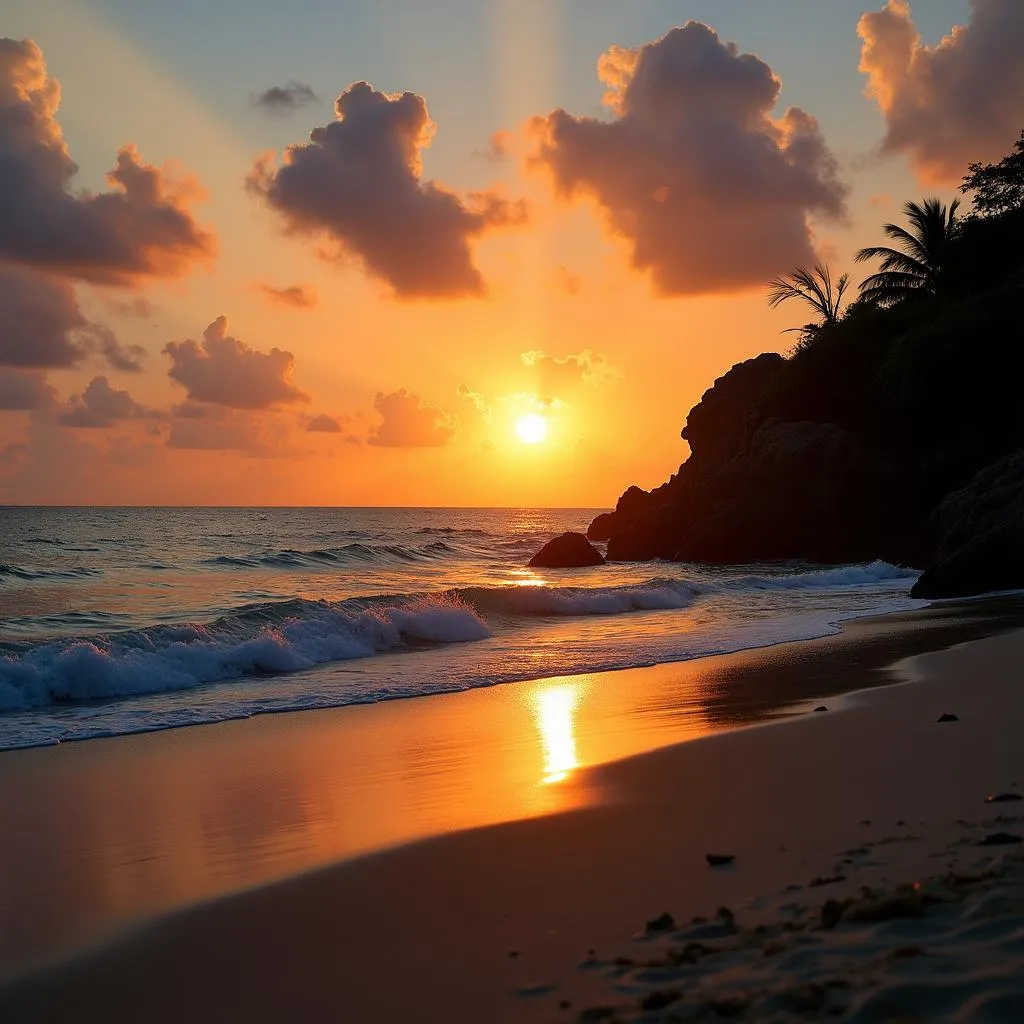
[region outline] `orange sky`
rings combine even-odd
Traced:
[[[407,39],[379,57],[350,56],[337,67],[292,59],[245,76],[225,56],[225,73],[200,81],[187,68],[188,38],[166,42],[118,19],[111,3],[15,1],[11,38],[34,38],[62,100],[45,127],[78,168],[37,202],[84,225],[61,256],[38,252],[32,237],[0,237],[0,273],[21,269],[77,300],[81,322],[67,328],[74,357],[40,356],[42,342],[11,340],[38,354],[0,360],[0,388],[37,389],[37,399],[9,399],[0,413],[0,503],[610,506],[629,483],[656,486],[687,456],[678,431],[703,391],[735,361],[792,343],[780,331],[805,317],[796,309],[767,310],[763,282],[802,260],[824,254],[838,271],[922,190],[951,197],[957,178],[939,173],[942,140],[908,138],[905,125],[914,69],[899,71],[899,32],[919,18],[915,60],[975,60],[986,18],[1005,17],[1002,33],[1022,27],[1014,2],[947,3],[925,14],[891,0],[874,34],[874,97],[865,96],[857,18],[878,6],[846,3],[807,27],[844,48],[784,46],[756,18],[745,37],[731,5],[723,5],[723,22],[666,36],[674,23],[647,12],[632,35],[610,22],[604,39],[579,39],[574,17],[535,3],[538,24],[491,4],[487,97],[472,97],[447,51],[413,52]],[[104,177],[126,144],[159,169],[157,197],[140,191],[122,220],[85,209],[81,190],[111,191]],[[50,86],[26,84],[27,50],[12,51],[21,63],[0,66],[0,112]],[[704,82],[659,67],[660,55],[711,54],[721,66]],[[262,90],[291,78],[313,84],[279,110],[254,102]],[[531,411],[548,417],[548,439],[532,446],[516,437],[516,420]],[[979,159],[998,159],[1017,135],[999,122],[975,150]],[[145,217],[180,212],[186,233],[170,243]],[[343,120],[330,106],[363,74],[383,93],[353,91]],[[0,152],[28,153],[0,115]],[[948,9],[964,14],[974,35],[944,38],[953,26]],[[1024,96],[1020,74],[1001,84],[995,68],[990,87]],[[288,144],[305,145],[318,125],[330,140],[283,157]],[[706,127],[709,111],[728,125],[728,145]],[[110,238],[130,238],[131,252],[109,257]],[[27,200],[0,175],[0,188],[24,208]],[[805,64],[830,77],[817,90]],[[369,175],[356,180],[359,161],[371,161]]]

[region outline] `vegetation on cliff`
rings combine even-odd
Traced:
[[[682,432],[692,453],[668,482],[650,492],[629,487],[614,512],[596,518],[588,535],[608,542],[609,559],[661,558],[719,563],[774,559],[850,561],[878,558],[924,566],[939,547],[941,525],[932,514],[947,495],[965,488],[978,472],[1024,446],[1024,131],[1011,154],[997,164],[971,165],[961,190],[972,197],[972,213],[957,218],[957,205],[930,199],[904,207],[909,226],[886,225],[883,230],[893,245],[863,249],[857,258],[882,262],[861,286],[860,297],[841,309],[845,274],[833,285],[828,267],[800,268],[770,284],[772,305],[794,298],[816,310],[817,320],[800,328],[800,342],[786,358],[772,352],[739,364],[717,380],[690,413]]]

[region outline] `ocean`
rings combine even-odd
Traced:
[[[545,541],[568,529],[585,530],[595,509],[229,508],[98,508],[0,507],[0,750],[208,723],[260,714],[426,696],[513,681],[685,660],[832,633],[844,619],[917,607],[908,595],[916,573],[884,563],[827,567],[786,564],[713,567],[673,563],[613,563],[586,569],[531,570],[526,562]]]

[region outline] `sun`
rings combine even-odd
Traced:
[[[541,443],[546,440],[548,429],[548,418],[538,413],[528,413],[519,417],[515,424],[515,433],[521,442],[532,445]]]

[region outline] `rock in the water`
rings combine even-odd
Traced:
[[[934,517],[940,539],[937,555],[912,588],[912,597],[931,598],[968,596],[994,591],[1024,588],[1024,448],[977,473],[967,487],[950,495],[941,503]]]
[[[1020,794],[1007,792],[988,796],[984,799],[986,803],[996,803],[1018,801],[1024,799]]]
[[[952,713],[942,713],[937,720],[938,723],[956,722],[960,720],[957,715]]]
[[[816,706],[814,709],[815,712],[824,712],[828,710],[827,706],[823,705]]]
[[[600,552],[591,544],[583,534],[576,532],[567,532],[546,543],[528,562],[529,567],[560,568],[589,566],[603,564],[604,558]]]

